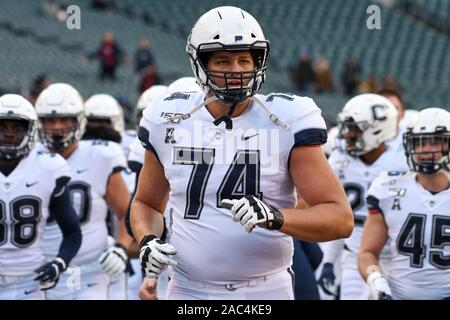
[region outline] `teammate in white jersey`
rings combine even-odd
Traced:
[[[367,205],[365,200],[370,185],[382,171],[407,171],[408,167],[403,153],[389,146],[386,142],[396,134],[397,126],[397,111],[395,107],[388,99],[376,94],[361,94],[349,100],[338,115],[339,135],[343,142],[343,147],[335,150],[329,158],[329,163],[339,178],[345,190],[353,211],[355,223],[355,227],[351,236],[344,240],[338,240],[328,244],[323,261],[324,265],[319,283],[324,291],[331,291],[326,287],[333,282],[334,272],[334,265],[341,263],[340,268],[342,270],[340,296],[341,300],[349,300],[366,299],[368,294],[365,294],[366,284],[359,274],[357,267],[357,256],[360,246],[364,223],[367,215]]]
[[[408,127],[414,124],[415,119],[417,116],[418,111],[414,110],[405,110],[404,103],[401,94],[396,89],[388,88],[382,88],[376,93],[383,96],[392,102],[392,103],[396,108],[398,112],[398,123],[397,132],[395,136],[386,142],[391,148],[397,149],[402,152],[404,152],[403,147],[403,135],[406,131]]]
[[[383,175],[376,179],[371,186],[367,200],[369,204],[369,215],[364,230],[363,240],[359,255],[359,271],[370,287],[370,298],[375,299],[389,298],[398,299],[450,299],[450,195],[450,113],[440,108],[428,108],[420,112],[416,123],[404,136],[404,146],[411,171],[405,175],[395,176]],[[389,238],[391,245],[391,258],[388,278],[380,269],[378,263],[381,250]]]
[[[7,299],[18,300],[27,299],[44,299],[43,291],[54,287],[81,245],[81,231],[76,214],[70,203],[69,193],[65,185],[70,179],[69,168],[64,160],[58,155],[40,152],[34,145],[38,126],[36,113],[32,105],[22,96],[14,94],[5,94],[0,99],[0,300]],[[51,214],[63,232],[63,237],[55,243],[56,250],[47,263],[41,248],[45,221]]]
[[[174,272],[169,284],[166,297],[170,299],[293,299],[292,280],[288,270],[292,263],[292,236],[305,240],[324,241],[349,236],[353,227],[351,210],[339,181],[329,166],[320,146],[326,141],[325,123],[312,99],[282,94],[260,95],[256,94],[264,80],[270,47],[257,21],[248,13],[236,7],[220,7],[209,11],[199,18],[188,37],[187,50],[195,76],[203,92],[172,94],[145,111],[138,134],[139,138],[147,150],[136,193],[131,206],[131,223],[135,237],[140,240],[142,267],[147,277],[155,277],[169,265],[174,266]],[[173,211],[170,244],[159,239],[163,230],[163,214],[169,197]],[[304,209],[293,209],[295,202],[294,187],[311,207]],[[168,119],[161,116],[162,112],[183,114]]]
[[[87,130],[82,139],[98,140],[98,139],[120,143],[125,156],[127,156],[129,149],[128,145],[131,141],[132,137],[137,138],[134,130],[130,133],[124,132],[125,124],[123,111],[121,106],[115,98],[108,94],[95,94],[85,101],[85,112],[87,119]],[[128,282],[127,284],[128,274],[134,274],[133,269],[128,259],[126,272],[111,276],[108,288],[108,300],[126,300],[128,292]],[[119,222],[117,214],[108,209],[108,214],[107,218],[108,224],[108,240],[109,246],[114,245],[114,238],[117,234]],[[125,168],[121,173],[130,193],[132,192],[135,184],[135,175],[130,169]]]
[[[126,165],[122,150],[118,144],[101,140],[87,140],[79,141],[83,133],[86,121],[83,101],[77,90],[66,84],[53,84],[43,91],[39,96],[36,102],[36,108],[39,118],[41,139],[50,150],[58,153],[68,161],[73,178],[69,186],[73,204],[78,214],[83,236],[83,243],[77,255],[74,259],[66,280],[49,292],[48,297],[52,299],[107,299],[107,286],[111,276],[116,276],[124,272],[128,257],[126,252],[130,242],[123,223],[129,199],[129,193],[120,172]],[[115,245],[108,248],[106,217],[109,206],[119,217],[119,229]],[[54,243],[62,236],[50,220],[46,228],[46,234],[44,240],[44,252],[48,255],[53,255],[55,250]]]

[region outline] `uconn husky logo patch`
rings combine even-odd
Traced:
[[[165,143],[168,144],[174,144],[176,142],[174,134],[174,128],[166,128]]]

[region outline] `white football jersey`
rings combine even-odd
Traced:
[[[325,124],[320,110],[310,98],[282,94],[256,95],[266,106],[290,127],[285,129],[271,121],[266,111],[254,102],[244,113],[233,119],[233,131],[226,130],[223,122],[218,127],[213,124],[214,119],[204,106],[187,120],[166,122],[167,114],[185,114],[204,101],[205,96],[202,92],[191,93],[176,93],[145,109],[140,125],[139,138],[146,149],[154,151],[164,168],[166,177],[170,184],[170,201],[173,212],[171,243],[178,249],[175,258],[179,261],[175,272],[202,281],[222,282],[246,280],[284,270],[291,266],[293,249],[292,238],[280,232],[257,227],[251,234],[246,233],[241,224],[232,221],[231,211],[219,206],[222,199],[239,199],[247,194],[255,195],[277,208],[291,208],[295,205],[294,187],[289,172],[289,154],[294,145],[323,143],[326,136]]]
[[[132,161],[138,163],[142,165],[144,163],[145,155],[145,149],[142,145],[138,138],[136,138],[130,145],[130,150],[128,158],[128,161]]]
[[[392,138],[386,141],[386,145],[387,145],[392,149],[397,150],[397,152],[402,153],[404,153],[403,140],[403,134],[406,132],[407,128],[406,126],[399,125],[397,134]]]
[[[65,177],[70,177],[70,172],[65,160],[58,155],[40,151],[36,146],[26,158],[22,159],[14,170],[6,178],[0,171],[0,274],[10,276],[24,276],[30,274],[37,268],[45,262],[45,258],[41,246],[45,223],[49,215],[49,204],[58,178]],[[59,249],[61,239],[55,242],[55,247]],[[59,230],[58,225],[54,226]]]
[[[388,231],[391,247],[390,274],[388,280],[394,299],[441,299],[450,297],[450,188],[434,195],[425,189],[417,182],[415,173],[409,173],[403,176],[395,176],[381,175],[373,183],[369,190],[369,196],[373,197],[370,205],[382,212]]]
[[[70,167],[72,179],[69,184],[71,198],[73,206],[79,217],[82,233],[82,244],[77,254],[70,264],[81,264],[90,262],[97,259],[107,247],[107,230],[106,219],[108,208],[105,198],[107,190],[108,181],[111,174],[126,167],[125,157],[120,146],[116,143],[102,140],[81,140],[77,148],[67,160]],[[48,223],[45,229],[44,242],[44,251],[46,256],[53,257],[56,255],[62,235],[60,230],[54,221]]]
[[[130,147],[132,143],[137,137],[136,131],[134,130],[127,130],[121,133],[121,142],[120,144],[124,152],[125,158],[127,158],[129,154],[130,150]]]
[[[126,131],[121,133],[122,139],[121,144],[120,144],[124,153],[126,159],[128,158],[131,151],[131,146],[133,142],[133,141],[137,140],[136,130],[128,130]],[[130,193],[133,192],[135,185],[136,174],[131,170],[127,167],[122,171],[122,175]]]
[[[409,170],[404,154],[396,149],[388,148],[372,165],[367,165],[358,157],[352,157],[338,149],[335,149],[329,159],[329,163],[339,178],[343,186],[353,211],[355,222],[355,226],[351,236],[345,239],[345,244],[351,252],[358,253],[362,238],[364,224],[367,216],[367,206],[366,199],[369,186],[382,171],[397,171],[404,172]],[[388,252],[386,247],[384,253]]]

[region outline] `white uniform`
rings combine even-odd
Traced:
[[[125,159],[128,159],[129,155],[131,151],[131,146],[133,142],[137,140],[136,130],[127,130],[121,134],[122,137],[121,146],[125,156]],[[134,191],[136,175],[127,166],[122,172],[122,175],[127,185],[130,192],[130,193]]]
[[[339,150],[334,150],[329,159],[329,163],[339,178],[345,190],[354,215],[355,225],[352,235],[344,240],[337,240],[330,243],[325,254],[324,262],[330,262],[335,264],[338,260],[340,254],[342,254],[341,264],[341,300],[348,300],[367,299],[366,285],[359,273],[357,266],[357,256],[362,239],[363,229],[367,214],[367,206],[366,199],[368,190],[370,185],[377,176],[383,171],[399,171],[404,172],[409,170],[404,154],[400,150],[391,148],[388,148],[373,164],[369,165],[365,164],[359,157],[352,157],[345,153]],[[383,251],[382,257],[389,256],[389,248],[386,246]],[[334,255],[329,252],[335,250]]]
[[[127,278],[128,278],[128,274],[124,273],[117,277],[111,278],[110,284],[108,286],[108,300],[127,300],[129,290]],[[137,139],[136,132],[135,130],[128,130],[121,133],[122,139],[120,145],[123,151],[126,159],[130,153],[131,143]],[[121,173],[130,193],[134,191],[135,184],[136,174],[132,171],[127,166]],[[118,221],[117,217],[114,213],[111,217],[112,223],[114,227],[114,235],[117,235]],[[115,244],[115,239],[109,236],[109,245],[111,246]]]
[[[369,196],[373,197],[371,204],[373,208],[382,212],[387,227],[391,248],[390,274],[388,281],[394,299],[428,299],[432,300],[450,298],[450,188],[434,195],[425,189],[416,180],[416,174],[409,173],[403,176],[391,176],[383,175],[375,180],[369,190]]]
[[[56,179],[63,177],[70,177],[69,169],[65,160],[61,156],[39,151],[35,146],[26,158],[22,159],[14,170],[6,178],[0,171],[0,300],[7,299],[44,299],[43,292],[39,290],[39,282],[32,280],[36,277],[32,272],[46,262],[41,246],[45,222],[49,215],[49,203],[56,185]],[[61,243],[61,238],[54,243],[56,250],[49,258],[54,259]],[[58,225],[54,226],[59,230]]]
[[[168,298],[223,298],[222,294],[197,289],[211,286],[218,290],[224,290],[229,299],[232,293],[225,289],[225,285],[236,282],[245,287],[236,290],[231,298],[240,299],[262,298],[255,292],[253,296],[248,283],[255,283],[263,287],[274,281],[280,281],[269,298],[289,299],[293,296],[288,269],[292,264],[293,245],[292,238],[282,233],[257,227],[249,236],[239,223],[233,222],[230,211],[218,206],[223,198],[239,199],[246,194],[257,195],[276,208],[291,208],[295,205],[294,186],[289,174],[288,160],[291,149],[296,144],[323,143],[326,135],[324,120],[312,99],[278,94],[256,96],[290,127],[285,129],[271,121],[267,113],[254,102],[244,113],[233,119],[233,131],[226,130],[223,123],[217,127],[213,123],[213,118],[206,108],[202,108],[189,119],[170,123],[165,122],[164,113],[186,113],[204,100],[204,93],[197,92],[164,99],[144,111],[139,136],[147,150],[153,150],[164,167],[166,177],[170,184],[170,202],[173,209],[173,222],[170,243],[177,248],[176,258],[178,262],[174,277],[169,284]],[[184,290],[186,286],[191,286],[191,292]]]
[[[82,244],[78,252],[67,271],[63,274],[58,284],[55,288],[48,291],[47,297],[51,299],[106,299],[107,287],[110,278],[102,270],[100,264],[96,261],[108,245],[106,219],[108,208],[105,198],[110,175],[126,166],[123,152],[118,144],[101,140],[80,141],[78,147],[67,160],[71,170],[72,178],[69,187],[74,208],[79,217],[83,237]],[[62,238],[61,231],[54,222],[49,222],[46,227],[43,246],[46,256],[53,257],[56,253],[58,244]]]

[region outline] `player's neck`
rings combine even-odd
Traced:
[[[450,184],[450,183],[449,179],[445,173],[441,172],[437,172],[436,174],[430,175],[417,174],[417,180],[422,186],[425,189],[432,193],[438,193],[445,190],[449,188]]]
[[[216,119],[227,114],[229,110],[228,106],[218,101],[213,101],[215,102],[207,103],[206,108],[215,120]],[[232,115],[232,118],[240,115],[250,106],[252,101],[248,99],[243,102],[237,105]],[[213,95],[209,94],[205,97],[208,98]]]
[[[58,153],[65,159],[67,159],[71,156],[78,146],[78,143],[74,143],[61,152]]]
[[[22,157],[15,159],[8,159],[10,160],[4,159],[0,159],[0,171],[6,176],[8,176],[17,166],[22,159]]]
[[[360,156],[360,159],[365,163],[369,165],[373,164],[386,150],[386,147],[384,143],[378,147],[373,150],[372,150],[365,154]]]

